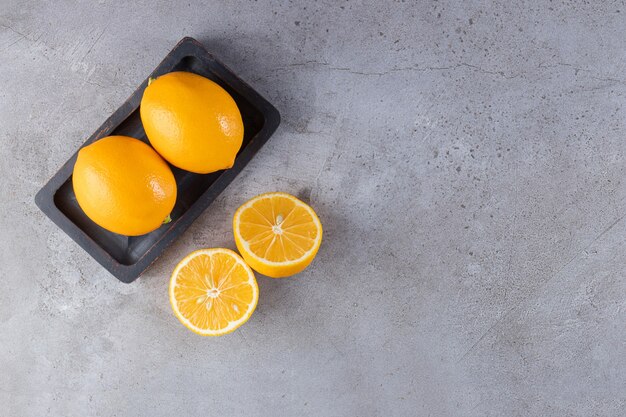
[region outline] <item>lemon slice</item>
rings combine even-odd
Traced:
[[[198,250],[189,254],[177,265],[172,274],[169,289],[169,296],[174,313],[183,325],[198,334],[205,336],[218,336],[232,332],[248,320],[256,307],[259,293],[254,273],[238,254],[228,249],[217,248]]]
[[[262,274],[275,278],[291,276],[305,269],[312,261],[318,252],[322,239],[322,225],[317,215],[311,207],[290,194],[279,192],[260,194],[242,205],[236,212],[233,219],[233,225],[235,241],[238,249],[245,261],[255,270]]]

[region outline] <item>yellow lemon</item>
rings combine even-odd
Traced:
[[[157,229],[170,214],[175,204],[177,192],[176,182],[169,166],[150,146],[136,139],[124,136],[110,136],[99,140],[83,148],[79,151],[72,178],[73,189],[80,207],[90,219],[100,226],[114,233],[131,236],[142,235]]]
[[[233,228],[236,245],[244,260],[255,270],[267,276],[276,278],[290,276],[303,270],[310,264],[316,255],[322,241],[322,225],[315,212],[311,207],[290,194],[279,192],[260,194],[242,205],[236,212],[233,219]]]
[[[218,336],[232,332],[248,320],[256,307],[259,293],[254,273],[238,254],[229,249],[216,248],[212,249],[203,249],[193,252],[187,256],[177,265],[172,274],[169,287],[169,297],[174,313],[183,325],[198,334],[205,336]]]
[[[202,76],[187,72],[172,72],[157,78],[145,89],[140,106],[140,115],[147,136],[150,142],[160,155],[173,165],[191,172],[204,174],[232,167],[243,140],[244,128],[240,112],[234,100],[221,86]]]

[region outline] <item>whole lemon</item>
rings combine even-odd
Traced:
[[[112,232],[124,235],[135,236],[145,234],[158,228],[170,214],[176,201],[177,189],[175,179],[169,166],[150,146],[139,140],[124,136],[110,136],[99,140],[83,148],[79,151],[72,178],[73,189],[79,205],[88,217],[100,226]]]
[[[221,86],[202,76],[187,72],[172,72],[153,80],[144,91],[140,107],[141,119],[149,141],[159,154],[174,166],[191,172],[204,174],[232,167],[237,153],[242,145],[244,130],[241,114],[234,100]]]

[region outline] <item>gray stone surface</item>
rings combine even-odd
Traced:
[[[0,415],[15,416],[172,416],[176,415],[323,416],[626,416],[626,73],[626,6],[621,2],[331,2],[149,2],[1,0],[0,7],[0,259]],[[247,168],[177,242],[135,284],[121,285],[35,208],[33,195],[106,117],[122,103],[176,42],[186,34],[197,38],[280,109],[284,123]],[[205,339],[190,333],[172,316],[167,297],[168,276],[179,258],[199,247],[234,247],[230,224],[231,213],[247,198],[275,189],[308,197],[325,225],[325,239],[315,263],[298,277],[282,281],[259,277],[261,296],[257,311],[243,328],[224,338]]]

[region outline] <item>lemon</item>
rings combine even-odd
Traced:
[[[214,248],[198,250],[189,254],[177,265],[172,274],[169,287],[169,297],[175,316],[189,329],[202,336],[218,336],[232,332],[248,320],[256,307],[259,293],[254,273],[238,254],[228,249]]]
[[[169,215],[175,204],[177,193],[177,186],[170,168],[164,160],[148,145],[136,139],[124,136],[109,136],[101,139],[83,148],[79,151],[73,171],[72,182],[78,204],[88,217],[98,225],[112,232],[129,236],[142,235],[157,229]]]
[[[159,154],[174,166],[191,172],[204,174],[232,167],[236,156],[242,144],[244,133],[242,117],[235,101],[221,86],[202,76],[187,72],[172,72],[157,78],[145,90],[141,101],[140,112],[142,123],[149,141]]]
[[[318,251],[322,240],[322,225],[314,210],[308,205],[290,194],[279,192],[260,194],[243,204],[236,212],[233,219],[233,228],[236,245],[243,258],[253,269],[262,274],[275,278],[290,276],[302,271],[312,262]]]

